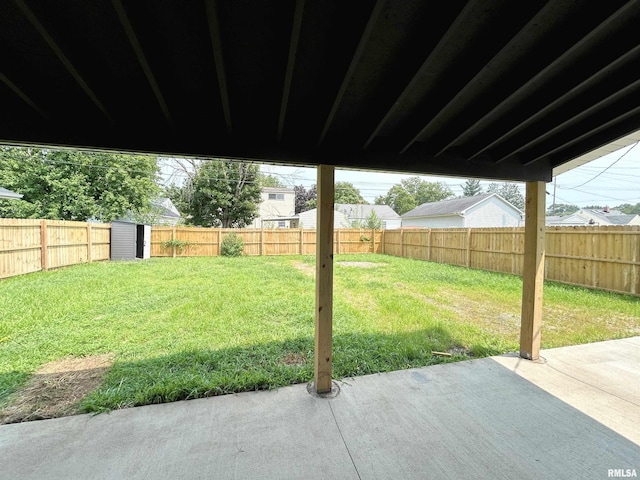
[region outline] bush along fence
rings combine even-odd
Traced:
[[[49,220],[11,219],[0,219],[0,278],[7,277],[76,264],[109,259],[110,255],[110,224],[100,224],[80,222]]]

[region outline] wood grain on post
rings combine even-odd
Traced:
[[[316,251],[316,292],[314,376],[316,393],[326,393],[331,391],[332,365],[332,311],[333,277],[334,199],[334,166],[318,165],[317,170],[317,206]]]
[[[522,307],[520,342],[520,357],[531,360],[539,359],[542,312],[543,285],[544,279],[545,241],[545,182],[526,182],[525,228],[525,244],[523,278]]]

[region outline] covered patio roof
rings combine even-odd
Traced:
[[[551,179],[552,170],[587,152],[640,129],[640,81],[637,74],[640,57],[640,2],[615,0],[604,2],[483,0],[402,2],[398,1],[204,0],[198,2],[97,0],[85,2],[15,0],[4,3],[0,23],[0,41],[3,58],[0,85],[0,143],[37,144],[165,154],[263,160],[287,164],[329,164],[335,166],[527,181]]]

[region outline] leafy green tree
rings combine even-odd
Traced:
[[[82,221],[93,218],[108,222],[128,214],[143,214],[151,208],[149,200],[158,195],[159,189],[156,183],[158,170],[155,157],[64,150],[60,151],[34,148],[0,147],[0,185],[24,195],[22,200],[0,200],[0,217],[57,219]]]
[[[520,190],[517,184],[508,182],[506,183],[491,183],[487,189],[488,193],[495,193],[519,209],[524,211],[525,205],[525,199]]]
[[[298,214],[316,207],[314,202],[314,207],[309,207],[309,201],[315,201],[317,196],[316,185],[312,185],[307,191],[304,186],[300,185],[294,187],[295,197],[295,214]]]
[[[186,218],[188,224],[207,227],[240,228],[244,227],[252,221],[258,214],[258,205],[260,201],[261,187],[258,181],[258,168],[256,164],[217,160],[199,162],[195,167],[197,172],[181,187],[174,186],[167,188],[167,194],[177,208]]]
[[[452,197],[453,193],[447,185],[441,182],[430,182],[423,180],[418,177],[410,177],[393,186],[386,195],[377,197],[375,203],[389,205],[397,214],[401,215],[424,203],[428,203],[437,202]]]
[[[475,179],[467,179],[465,183],[462,185],[463,193],[463,197],[470,197],[482,194],[483,193],[483,189],[481,185],[479,180]]]
[[[555,204],[550,206],[547,210],[547,215],[554,216],[563,216],[572,214],[579,210],[578,206],[570,204]]]
[[[350,182],[336,182],[334,186],[334,204],[368,204],[365,200],[358,189]],[[307,209],[312,209],[317,207],[317,199],[315,197],[307,201]],[[313,188],[314,194],[316,191],[316,187],[314,184]]]
[[[281,180],[276,177],[272,175],[262,173],[258,173],[258,180],[261,187],[269,187],[280,188],[285,186],[281,181]]]
[[[639,203],[633,205],[626,203],[628,204],[623,204],[619,206],[615,207],[615,210],[618,210],[625,214],[640,214],[640,201]]]

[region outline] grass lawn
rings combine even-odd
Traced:
[[[75,411],[90,412],[249,390],[271,388],[313,379],[314,290],[313,257],[292,257],[184,258],[80,265],[56,271],[43,272],[0,281],[0,406],[11,404],[13,395],[40,366],[56,360],[107,355],[114,361],[100,385],[77,404]],[[380,255],[336,255],[334,309],[334,378],[340,378],[515,351],[518,347],[521,279],[513,276]],[[542,348],[591,342],[640,334],[640,298],[553,284],[546,284]],[[344,262],[371,262],[370,268],[340,264]],[[432,355],[432,351],[451,352],[451,358]]]

